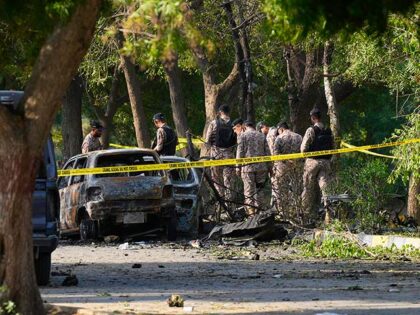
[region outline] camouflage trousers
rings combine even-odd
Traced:
[[[215,187],[219,194],[224,200],[231,201],[234,195],[233,193],[234,189],[234,178],[236,175],[234,167],[228,166],[220,166],[216,167],[211,167],[211,176],[214,183]]]
[[[308,216],[307,220],[313,220],[317,218],[317,206],[318,186],[321,191],[322,197],[326,196],[326,189],[330,182],[331,178],[331,164],[330,160],[324,159],[313,159],[309,158],[305,160],[304,168],[303,181],[302,204],[303,212]]]
[[[275,207],[284,217],[286,219],[290,218],[292,208],[295,209],[299,200],[297,200],[301,192],[302,172],[302,165],[301,161],[297,160],[293,160],[289,161],[281,161],[276,163],[275,166],[274,179],[275,177],[275,187],[272,188],[275,189]]]
[[[264,191],[263,189],[267,179],[267,171],[255,171],[253,172],[242,172],[241,176],[244,186],[245,208],[248,215],[253,215],[258,212],[258,208],[263,208],[264,204]]]
[[[226,200],[229,201],[233,200],[234,180],[236,174],[234,166],[220,166],[216,167],[211,167],[211,176],[214,183],[216,189],[221,197]],[[210,154],[212,158],[217,159],[227,159],[234,158],[234,148],[219,148],[212,145]]]

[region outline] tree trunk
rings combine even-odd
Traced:
[[[233,13],[231,2],[224,2],[223,7],[227,16],[229,25],[230,25],[235,51],[235,62],[238,64],[240,80],[241,92],[241,101],[239,105],[240,109],[239,114],[246,119],[247,115],[247,102],[248,96],[247,79],[245,69],[245,63],[243,49],[241,45],[241,40],[239,30],[236,23]]]
[[[57,111],[64,95],[72,79],[76,74],[79,65],[88,48],[93,35],[95,24],[101,1],[97,0],[86,0],[77,7],[67,24],[59,26],[42,48],[25,91],[21,105],[17,112],[13,114],[4,108],[0,108],[0,156],[2,161],[0,168],[0,243],[1,254],[0,280],[7,289],[4,298],[12,300],[16,303],[18,312],[22,314],[41,314],[45,313],[35,278],[31,220],[32,212],[32,193],[34,189],[36,168],[42,155],[42,151]]]
[[[166,74],[169,87],[171,101],[171,105],[173,117],[174,122],[178,137],[186,137],[186,132],[188,129],[187,117],[186,115],[184,98],[182,90],[181,77],[180,70],[178,66],[178,57],[176,53],[172,51],[171,57],[163,62],[163,67]]]
[[[413,217],[416,222],[419,226],[420,224],[420,179],[415,177],[411,174],[409,182],[408,198],[407,207],[408,205],[407,211],[408,216]]]
[[[147,122],[143,104],[142,102],[141,89],[140,82],[136,72],[135,66],[130,57],[122,54],[120,54],[121,65],[125,76],[126,84],[132,110],[134,126],[135,130],[137,143],[139,148],[150,148],[151,144],[149,131],[147,127]],[[123,35],[119,33],[119,37],[118,41],[121,49],[123,44]]]
[[[242,29],[240,35],[240,40],[243,53],[244,61],[243,59],[244,65],[244,69],[246,81],[246,99],[245,103],[246,111],[246,119],[255,122],[256,119],[255,114],[255,110],[253,100],[253,73],[251,59],[251,52],[248,37],[248,33],[245,25],[244,25],[245,21],[243,11],[243,7],[241,3],[238,8],[239,12],[240,24],[245,26]]]
[[[80,76],[78,74],[72,81],[63,99],[62,114],[62,128],[63,150],[63,160],[66,161],[71,157],[80,153],[81,153],[81,147],[83,139],[82,122],[81,114],[82,108],[82,97],[83,89],[82,87],[83,83]]]
[[[333,135],[335,139],[339,139],[340,132],[340,128],[339,117],[336,100],[335,93],[334,93],[330,70],[331,61],[332,57],[332,53],[334,48],[332,43],[330,41],[326,41],[324,48],[323,64],[324,74],[324,83],[325,95],[328,107],[328,113],[330,120],[330,127],[332,131]]]
[[[292,46],[285,47],[284,56],[286,63],[288,81],[287,86],[289,109],[291,126],[294,131],[302,135],[309,126],[310,122],[309,112],[315,105],[321,108],[328,108],[326,104],[325,89],[320,89],[322,74],[321,68],[322,64],[322,58],[320,58],[323,54],[319,52],[319,49],[314,47],[311,51],[302,51]],[[336,98],[336,104],[348,97],[354,90],[354,86],[348,82],[334,86],[333,91]]]
[[[216,77],[214,65],[210,63],[202,47],[191,39],[189,45],[196,61],[202,73],[205,97],[205,106],[206,122],[203,131],[203,136],[205,137],[209,122],[216,118],[217,107],[224,96],[235,86],[240,74],[238,64],[235,62],[230,73],[229,74],[222,83],[216,84]]]
[[[117,64],[114,69],[113,78],[110,91],[109,98],[105,114],[101,115],[100,119],[105,129],[104,130],[101,137],[101,142],[104,149],[109,148],[110,138],[114,127],[113,123],[113,119],[119,106],[121,106],[122,102],[118,100],[119,85],[120,79],[120,72]]]
[[[243,118],[250,121],[255,122],[255,112],[253,102],[253,79],[252,68],[248,35],[245,27],[244,20],[242,2],[238,6],[238,10],[240,22],[242,29],[238,28],[233,12],[231,2],[224,2],[223,6],[226,13],[231,30],[235,49],[235,60],[238,65],[240,78],[241,78],[241,109],[240,113]]]

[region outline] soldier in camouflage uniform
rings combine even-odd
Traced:
[[[87,153],[92,151],[101,150],[103,148],[101,143],[99,139],[102,135],[103,127],[98,121],[91,121],[91,126],[92,130],[91,131],[85,138],[83,142],[81,147],[82,153]]]
[[[321,191],[322,197],[326,197],[326,190],[331,178],[331,164],[330,160],[331,156],[318,156],[320,157],[308,158],[305,159],[303,179],[304,188],[302,194],[302,207],[308,217],[309,221],[314,221],[317,219],[316,206],[316,199],[319,187]],[[310,113],[311,120],[314,125],[307,129],[301,144],[301,152],[311,152],[332,149],[334,141],[331,132],[330,128],[325,128],[321,121],[321,113],[318,108],[314,108]]]
[[[256,128],[257,131],[263,133],[266,137],[268,133],[270,128],[268,124],[263,121],[261,121],[257,123]]]
[[[243,124],[244,122],[242,118],[236,118],[232,123],[232,128],[236,135],[237,135],[237,139],[238,139],[240,135],[244,132],[244,126]]]
[[[268,172],[271,172],[271,163],[256,163],[240,166],[237,169],[238,175],[241,175],[244,185],[244,190],[246,209],[249,216],[256,214],[257,210],[263,208],[264,198],[263,189],[267,180]],[[239,138],[236,157],[239,158],[265,156],[270,154],[268,146],[264,134],[256,131],[252,123],[248,121],[244,122],[245,128],[245,132],[243,132]]]
[[[274,173],[275,181],[275,188],[277,189],[275,193],[275,201],[276,207],[284,212],[286,210],[283,206],[287,206],[288,202],[286,199],[290,197],[288,193],[289,192],[295,178],[300,168],[299,166],[300,162],[299,160],[286,160],[275,162],[275,169]],[[290,130],[286,122],[283,122],[278,125],[278,135],[275,141],[273,152],[274,155],[278,155],[295,153],[299,153],[302,141],[302,137],[298,134]]]
[[[234,158],[236,145],[236,135],[233,131],[233,126],[229,116],[230,108],[226,105],[220,105],[218,112],[218,117],[209,124],[206,135],[206,143],[211,146],[210,153],[210,158],[217,160]],[[211,168],[211,176],[219,195],[227,201],[232,200],[235,169],[233,166],[219,166]]]

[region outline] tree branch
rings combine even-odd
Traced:
[[[56,112],[68,86],[74,76],[76,75],[78,66],[86,52],[93,36],[95,25],[101,2],[101,0],[87,0],[78,6],[67,24],[57,28],[53,34],[42,48],[36,63],[33,69],[31,77],[24,93],[26,135],[27,139],[32,139],[28,143],[35,152],[41,152],[50,129]]]
[[[218,84],[217,87],[222,95],[226,94],[227,91],[233,87],[239,78],[239,67],[237,63],[235,63],[230,73],[226,79],[221,83]]]

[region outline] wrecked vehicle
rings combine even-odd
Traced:
[[[198,172],[193,168],[186,168],[184,169],[174,169],[169,171],[169,176],[174,188],[174,197],[176,205],[177,219],[178,220],[177,225],[178,232],[187,233],[195,236],[198,232],[201,204],[200,199],[198,194],[200,189],[201,179]],[[174,156],[162,156],[161,158],[164,163],[175,163],[190,162],[186,158]]]
[[[60,223],[60,230],[62,235],[79,233],[82,240],[93,239],[112,234],[121,234],[134,236],[146,234],[152,230],[165,230],[168,240],[175,240],[177,232],[176,227],[177,223],[173,193],[173,187],[165,171],[142,171],[140,172],[125,172],[105,174],[87,175],[77,175],[61,177],[58,184],[61,202]],[[147,149],[115,149],[111,150],[95,151],[75,156],[68,160],[64,166],[63,170],[103,167],[116,167],[120,166],[157,164],[162,162],[155,151]]]

